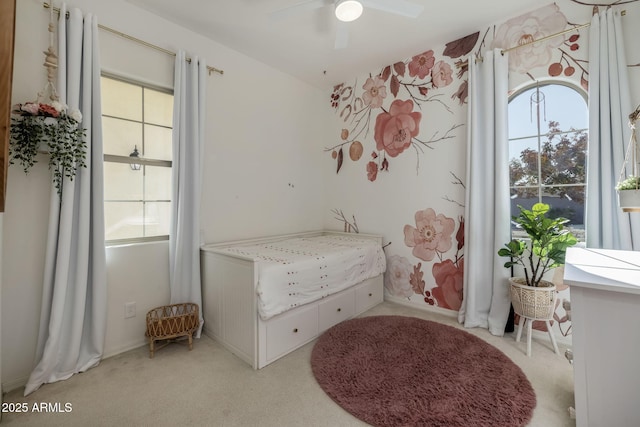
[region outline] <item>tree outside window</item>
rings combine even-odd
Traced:
[[[519,205],[529,208],[535,203],[543,202],[551,205],[550,216],[569,218],[569,227],[580,240],[584,240],[584,214],[586,187],[586,160],[588,141],[587,118],[587,104],[583,97],[576,89],[560,84],[550,84],[543,86],[538,85],[521,92],[512,97],[509,107],[510,161],[509,165],[510,175],[511,207],[512,216],[517,214]],[[518,230],[513,227],[513,233],[517,236]]]

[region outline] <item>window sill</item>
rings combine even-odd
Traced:
[[[112,247],[130,246],[151,243],[156,243],[170,240],[168,235],[164,235],[162,236],[157,236],[141,238],[135,238],[123,239],[111,240],[105,241],[105,247],[109,248]]]

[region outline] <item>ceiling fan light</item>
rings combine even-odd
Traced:
[[[335,11],[336,16],[340,21],[347,22],[353,21],[360,17],[363,11],[363,6],[359,1],[353,0],[340,0],[336,2]]]

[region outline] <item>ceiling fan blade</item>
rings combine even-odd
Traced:
[[[414,18],[418,17],[424,9],[423,5],[416,4],[405,0],[360,0],[363,6],[374,9],[407,17]]]
[[[270,13],[270,19],[275,20],[280,20],[299,13],[305,11],[318,9],[326,6],[325,0],[308,0],[280,9],[276,10]]]
[[[336,27],[336,36],[335,40],[334,49],[338,50],[339,49],[343,49],[347,47],[349,37],[348,26],[344,23],[340,21]]]

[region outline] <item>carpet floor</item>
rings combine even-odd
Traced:
[[[159,427],[180,425],[237,427],[244,426],[285,427],[306,426],[359,427],[368,425],[336,404],[319,386],[312,373],[310,359],[315,342],[310,343],[257,372],[210,338],[204,337],[195,341],[191,353],[185,346],[173,344],[157,352],[153,359],[149,358],[148,345],[104,360],[99,366],[65,381],[44,385],[25,399],[22,388],[4,394],[4,403],[26,403],[30,410],[25,413],[3,413],[1,426],[26,426],[153,426]],[[525,355],[526,342],[515,343],[514,334],[496,338],[483,329],[465,329],[470,333],[488,342],[502,351],[522,369],[531,383],[537,396],[537,404],[528,427],[575,427],[575,421],[569,418],[567,407],[574,405],[572,368],[565,358],[554,354],[547,337],[534,338],[532,358]],[[462,329],[454,318],[384,301],[364,315],[394,315],[411,316],[434,321]],[[32,412],[32,405],[43,403],[72,404],[71,412]],[[559,343],[561,352],[567,347]]]

